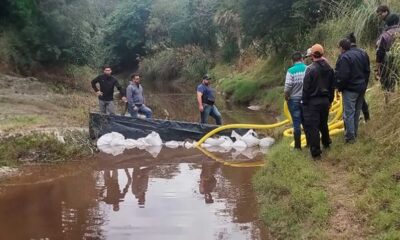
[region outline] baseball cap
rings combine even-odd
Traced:
[[[312,46],[311,49],[311,54],[314,55],[318,53],[322,56],[324,53],[324,47],[323,49],[322,45],[318,44],[316,44]]]
[[[202,79],[205,80],[211,80],[212,78],[207,74],[205,75],[204,75]]]
[[[305,58],[306,57],[310,57],[312,53],[312,49],[310,48],[308,48],[306,52]]]

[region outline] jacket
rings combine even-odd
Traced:
[[[306,71],[303,83],[302,101],[303,105],[307,105],[312,98],[321,98],[325,97],[329,98],[329,102],[332,102],[334,98],[334,71],[327,62],[323,59],[316,61],[309,65]]]
[[[366,90],[368,83],[370,75],[370,62],[368,54],[363,50],[354,46],[351,49],[345,52],[340,55],[336,64],[336,73],[335,71],[336,86],[339,91],[347,90],[348,91],[362,93]]]

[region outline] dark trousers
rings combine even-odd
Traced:
[[[364,120],[367,121],[370,119],[369,107],[364,97],[364,101],[362,107],[362,111],[364,116]]]
[[[328,147],[331,141],[330,139],[328,126],[329,106],[329,99],[324,97],[325,98],[314,98],[309,101],[307,105],[303,105],[304,128],[307,138],[308,143],[312,157],[317,157],[322,153],[320,145],[320,140],[325,147]],[[321,138],[319,137],[321,132]]]

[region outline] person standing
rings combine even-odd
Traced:
[[[334,71],[323,57],[324,51],[323,47],[319,44],[314,44],[311,49],[311,55],[313,63],[307,68],[303,82],[302,100],[304,123],[304,127],[307,137],[308,144],[310,147],[311,156],[316,160],[321,158],[321,153],[320,140],[325,148],[329,148],[331,141],[329,134],[328,123],[329,109],[334,97]]]
[[[128,101],[128,110],[131,116],[134,117],[138,117],[138,113],[143,114],[148,118],[152,118],[152,110],[148,107],[145,105],[145,101],[143,89],[141,82],[140,75],[138,74],[132,74],[131,77],[131,83],[126,89]]]
[[[301,102],[303,87],[303,81],[305,73],[307,67],[303,60],[302,54],[300,52],[296,52],[292,54],[292,60],[293,64],[288,70],[286,74],[285,84],[284,91],[285,99],[287,102],[292,121],[294,133],[295,149],[301,149],[301,134],[302,112]]]
[[[379,33],[381,33],[386,30],[389,26],[388,22],[391,20],[388,20],[394,16],[392,15],[396,15],[395,13],[391,13],[390,8],[386,5],[381,5],[377,7],[376,12],[378,16],[378,17],[383,23],[380,28],[379,31]]]
[[[215,105],[215,91],[210,85],[211,78],[207,75],[205,75],[202,79],[202,83],[197,86],[197,98],[198,106],[200,113],[201,121],[199,121],[203,124],[207,124],[208,116],[210,116],[214,118],[216,122],[217,126],[222,124],[222,117],[220,113]]]
[[[377,64],[376,69],[376,79],[380,80],[382,87],[385,92],[385,102],[388,103],[388,93],[395,90],[396,81],[396,77],[398,69],[391,65],[394,60],[389,51],[400,33],[399,18],[396,14],[392,14],[387,17],[386,22],[388,26],[386,30],[381,34],[377,42],[376,61]]]
[[[369,57],[365,50],[362,49],[357,47],[357,41],[355,36],[353,32],[346,37],[350,40],[351,44],[351,49],[358,51],[367,56],[369,60]],[[370,115],[369,108],[364,95],[364,98],[361,111],[362,111],[364,117],[364,121],[366,122],[370,120]],[[366,80],[366,86],[368,89],[369,77],[370,74],[369,74],[367,79]],[[370,67],[369,65],[368,68]]]
[[[117,88],[119,91],[123,101],[126,102],[127,100],[124,92],[117,79],[111,75],[112,71],[111,67],[106,64],[103,68],[103,73],[91,81],[91,85],[93,89],[96,93],[98,97],[99,101],[99,107],[100,113],[107,114],[115,115],[115,109],[113,101],[114,92],[114,88]],[[100,89],[95,85],[100,84]]]
[[[340,92],[342,92],[344,111],[343,117],[345,128],[345,143],[354,143],[357,136],[360,112],[364,101],[364,96],[370,74],[370,63],[369,58],[365,51],[351,46],[351,43],[349,39],[345,38],[339,42],[339,48],[341,52],[336,65],[336,77],[337,87]]]

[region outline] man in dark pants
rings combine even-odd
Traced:
[[[366,52],[362,49],[357,47],[356,40],[356,38],[353,32],[346,37],[346,38],[350,40],[351,44],[351,49],[355,50],[360,51],[366,54],[368,58],[369,58]],[[362,104],[362,109],[361,109],[364,116],[364,121],[366,122],[370,120],[369,106],[368,105],[364,96],[363,106]],[[366,78],[366,87],[368,87],[369,79],[369,75],[367,80]],[[368,63],[368,68],[370,68],[370,66]],[[338,59],[339,61],[339,58]]]
[[[345,128],[345,139],[346,143],[353,143],[357,137],[359,118],[364,100],[364,96],[370,74],[370,63],[368,55],[365,51],[355,47],[352,47],[349,39],[345,38],[339,42],[339,47],[341,52],[336,65],[336,77],[337,87],[340,92],[342,92],[344,112],[343,117]]]
[[[125,93],[119,83],[118,80],[111,75],[112,72],[111,67],[107,65],[103,67],[103,73],[91,81],[92,88],[96,93],[99,99],[99,108],[101,113],[106,114],[110,114],[115,115],[115,110],[113,101],[114,93],[114,88],[117,88],[119,91],[123,101],[127,102],[125,95]],[[100,91],[96,85],[95,84],[100,84]]]
[[[331,142],[329,134],[328,123],[329,109],[334,97],[334,71],[323,57],[324,51],[323,47],[319,44],[315,44],[311,49],[311,55],[313,63],[307,68],[303,82],[302,103],[303,107],[304,129],[308,138],[307,140],[310,147],[311,156],[316,160],[321,158],[321,154],[320,139],[324,147],[328,149]],[[320,131],[321,132],[322,140],[320,137]]]

